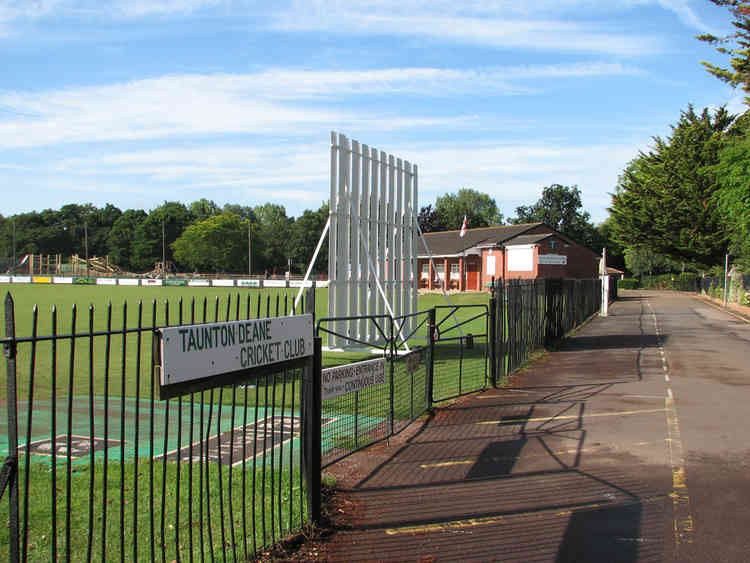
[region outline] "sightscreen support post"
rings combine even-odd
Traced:
[[[321,337],[314,337],[314,353],[304,373],[304,403],[305,407],[304,426],[304,462],[305,479],[307,489],[308,519],[311,524],[319,524],[321,520],[321,470],[322,462],[321,439],[321,384],[322,362],[322,341]]]

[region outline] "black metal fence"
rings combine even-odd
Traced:
[[[306,519],[309,500],[300,437],[305,424],[302,368],[266,373],[229,385],[160,402],[155,365],[156,332],[159,327],[293,314],[292,301],[248,296],[183,304],[176,308],[156,303],[95,311],[92,306],[81,316],[75,306],[67,316],[54,309],[46,320],[34,308],[28,335],[16,335],[14,304],[9,294],[6,300],[6,337],[3,342],[8,368],[8,388],[1,404],[7,412],[8,427],[0,429],[7,457],[0,478],[8,502],[0,507],[0,520],[9,524],[0,534],[0,560],[183,560],[251,560],[259,549],[301,528]]]
[[[0,475],[0,487],[11,500],[0,507],[0,519],[10,523],[0,534],[0,559],[17,560],[182,560],[251,560],[259,550],[294,532],[319,513],[320,470],[366,446],[400,432],[435,403],[502,383],[502,377],[521,367],[533,351],[562,336],[598,310],[601,300],[600,280],[515,280],[494,283],[488,305],[438,307],[393,319],[385,315],[318,320],[316,347],[324,334],[336,334],[365,348],[326,358],[344,364],[372,355],[373,341],[386,366],[383,383],[322,400],[320,353],[307,369],[269,370],[234,384],[161,401],[155,373],[159,327],[315,312],[313,291],[297,311],[288,299],[245,295],[221,301],[158,306],[115,309],[110,305],[103,313],[90,308],[82,321],[75,307],[67,320],[55,310],[45,322],[34,309],[29,335],[16,336],[13,300],[6,302],[6,337],[3,341],[8,367],[7,428],[0,428],[0,436],[7,436],[5,465]],[[347,326],[370,326],[367,341],[350,336]]]
[[[496,373],[498,378],[519,369],[529,358],[534,351],[560,338],[600,309],[602,296],[601,280],[540,279],[532,280],[522,280],[496,281],[493,285],[493,306],[495,310]],[[616,298],[616,283],[610,283],[610,299]]]
[[[640,287],[644,289],[661,289],[693,292],[720,298],[724,296],[725,284],[729,293],[729,301],[741,302],[745,292],[750,291],[750,274],[741,274],[738,279],[737,274],[728,278],[724,276],[701,276],[693,274],[668,274],[657,276],[644,276],[640,281]]]

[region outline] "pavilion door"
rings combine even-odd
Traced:
[[[474,257],[466,259],[466,290],[479,290],[479,278],[480,280],[479,272],[480,266],[479,259]]]

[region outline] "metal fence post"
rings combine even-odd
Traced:
[[[426,391],[427,397],[427,407],[429,410],[432,406],[433,400],[434,363],[434,354],[435,350],[434,343],[434,332],[436,321],[436,310],[433,306],[428,312],[428,337],[427,360],[427,387]]]
[[[313,524],[319,524],[321,517],[321,468],[322,462],[321,439],[321,409],[322,338],[314,337],[314,353],[304,373],[304,453],[305,461],[304,466],[307,491],[308,511],[308,519]]]
[[[307,297],[305,305],[305,312],[313,315],[312,323],[315,327],[315,308],[316,304],[315,299],[315,284],[307,290]]]
[[[391,434],[395,434],[395,407],[394,402],[395,388],[394,375],[395,373],[394,366],[396,359],[396,348],[395,344],[394,319],[393,317],[389,317],[390,359],[389,365],[390,381],[389,389],[390,401],[390,410],[389,414],[390,418],[390,430]]]
[[[497,299],[495,295],[496,290],[494,281],[493,279],[492,292],[489,304],[489,333],[490,371],[490,376],[493,387],[497,387],[498,383],[497,377],[496,352],[497,348],[496,335]]]
[[[3,482],[3,490],[0,490],[0,498],[6,486],[9,490],[9,561],[15,563],[19,561],[19,530],[18,459],[17,414],[16,379],[16,351],[15,332],[14,303],[11,295],[7,292],[5,302],[5,331],[4,354],[7,359],[7,401],[8,423],[8,455],[4,463],[0,477]]]

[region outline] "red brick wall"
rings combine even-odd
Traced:
[[[486,290],[493,277],[498,280],[504,276],[504,270],[505,266],[504,261],[504,253],[502,249],[482,249],[481,262],[481,288]],[[494,276],[487,273],[487,256],[495,256],[495,272]]]
[[[589,279],[598,276],[598,257],[590,250],[580,245],[573,243],[569,243],[557,237],[552,237],[538,243],[538,254],[554,254],[567,256],[567,265],[538,264],[538,273],[540,278],[560,278]]]

